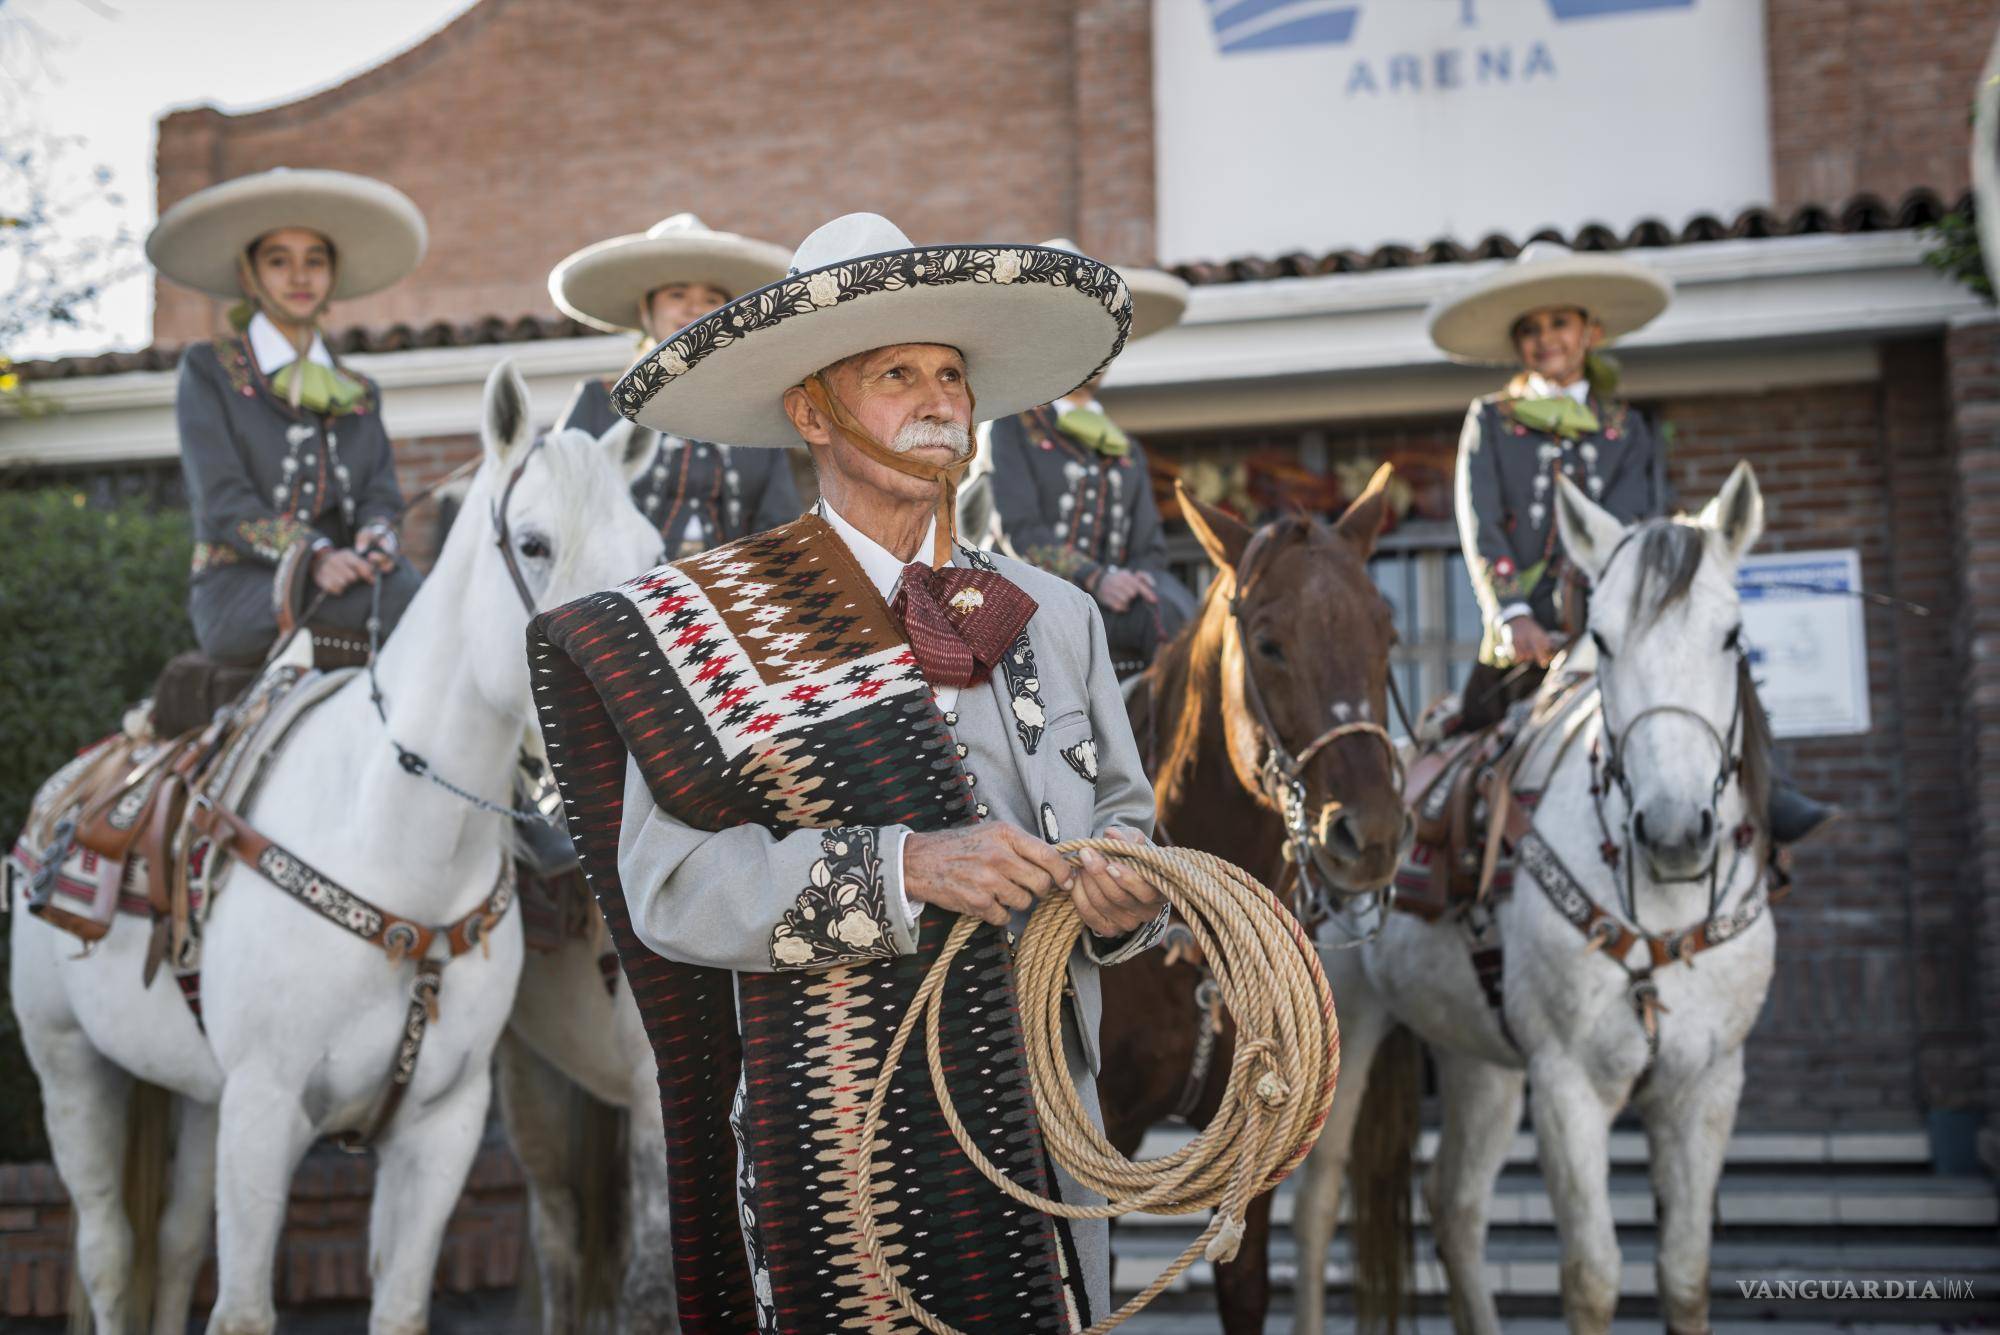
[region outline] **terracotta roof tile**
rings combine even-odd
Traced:
[[[1675,227],[1659,219],[1641,220],[1621,235],[1600,224],[1587,225],[1570,234],[1547,228],[1522,239],[1493,233],[1470,245],[1442,238],[1420,248],[1391,244],[1369,252],[1337,251],[1315,256],[1305,252],[1178,265],[1173,272],[1198,286],[1467,263],[1515,256],[1530,240],[1556,240],[1582,251],[1657,249],[1727,240],[1907,230],[1933,223],[1951,210],[1936,192],[1918,188],[1892,205],[1872,195],[1858,195],[1836,208],[1808,203],[1784,215],[1754,207],[1726,222],[1702,213]],[[597,332],[565,318],[531,315],[508,319],[494,315],[468,324],[437,323],[343,330],[332,342],[340,354],[519,343],[552,339],[598,337]],[[177,364],[181,348],[155,346],[135,351],[19,363],[15,368],[28,381],[53,381],[130,372],[171,370]],[[1969,196],[1957,206],[1969,210]]]

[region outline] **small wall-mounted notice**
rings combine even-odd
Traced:
[[[1779,738],[1860,734],[1871,728],[1864,619],[1859,558],[1854,549],[1755,554],[1744,559],[1738,575],[1744,633],[1760,695]]]

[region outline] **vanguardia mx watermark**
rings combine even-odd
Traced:
[[[1817,1300],[1931,1300],[1976,1301],[1974,1280],[1947,1278],[1867,1280],[1806,1278],[1771,1280],[1736,1280],[1740,1294],[1744,1299]]]

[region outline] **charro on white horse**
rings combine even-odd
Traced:
[[[43,1093],[55,1162],[77,1210],[77,1266],[99,1331],[120,1332],[150,1306],[154,1332],[182,1332],[213,1206],[218,1222],[219,1291],[208,1329],[233,1335],[274,1329],[272,1270],[293,1170],[315,1137],[369,1127],[413,1012],[418,960],[387,952],[239,862],[210,906],[201,938],[202,1029],[170,978],[141,982],[150,931],[144,919],[121,915],[93,950],[25,911],[12,923],[12,998]],[[256,831],[376,908],[420,924],[449,924],[493,901],[511,845],[503,810],[521,737],[532,716],[524,642],[530,604],[551,607],[655,562],[659,539],[629,502],[622,431],[600,442],[573,431],[534,444],[524,383],[507,362],[487,382],[482,460],[467,495],[468,513],[377,663],[387,719],[378,718],[366,676],[355,676],[300,721],[242,816]],[[513,1002],[522,952],[518,913],[505,913],[439,969],[438,1008],[395,1114],[381,1130],[370,1227],[373,1332],[424,1331],[441,1236],[479,1141],[489,1105],[491,1053]],[[152,1293],[135,1292],[129,1274],[135,1241],[120,1199],[128,1098],[136,1080],[161,1085],[177,1097],[175,1156],[158,1234],[160,1277]],[[404,767],[391,738],[464,792],[461,796]]]
[[[1750,468],[1740,464],[1697,520],[1652,520],[1626,529],[1563,479],[1557,505],[1564,548],[1593,584],[1589,640],[1576,657],[1595,657],[1595,682],[1526,755],[1514,788],[1538,792],[1530,834],[1519,840],[1512,890],[1482,913],[1448,915],[1433,922],[1392,912],[1372,943],[1327,955],[1347,1061],[1328,1127],[1304,1170],[1294,1221],[1301,1272],[1295,1330],[1321,1330],[1323,1269],[1345,1174],[1356,1194],[1356,1230],[1383,1226],[1363,1206],[1370,1179],[1408,1200],[1408,1139],[1399,1162],[1372,1165],[1349,1157],[1372,1061],[1396,1025],[1408,1026],[1431,1048],[1439,1074],[1444,1130],[1424,1190],[1458,1332],[1498,1332],[1500,1326],[1481,1262],[1493,1184],[1519,1123],[1525,1083],[1534,1085],[1533,1126],[1560,1233],[1562,1298],[1572,1331],[1608,1331],[1619,1295],[1620,1257],[1608,1191],[1610,1122],[1629,1102],[1645,1124],[1658,1217],[1657,1289],[1669,1331],[1708,1330],[1708,1264],[1716,1189],[1743,1082],[1743,1046],[1772,979],[1776,929],[1766,909],[1764,805],[1770,743],[1744,661],[1735,570],[1763,529],[1762,499]],[[1471,949],[1501,947],[1500,1009],[1481,991]],[[1393,1295],[1356,1293],[1371,1311],[1393,1306]]]

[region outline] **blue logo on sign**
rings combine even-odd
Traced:
[[[1324,0],[1207,0],[1210,21],[1222,54],[1347,44],[1354,34],[1361,8],[1359,3],[1334,4]],[[1568,21],[1657,10],[1694,8],[1695,0],[1546,0],[1555,20]],[[1461,0],[1461,27],[1476,27],[1475,0]]]
[[[1209,0],[1210,20],[1222,53],[1345,44],[1351,38],[1360,8],[1358,4],[1329,5],[1323,0]]]

